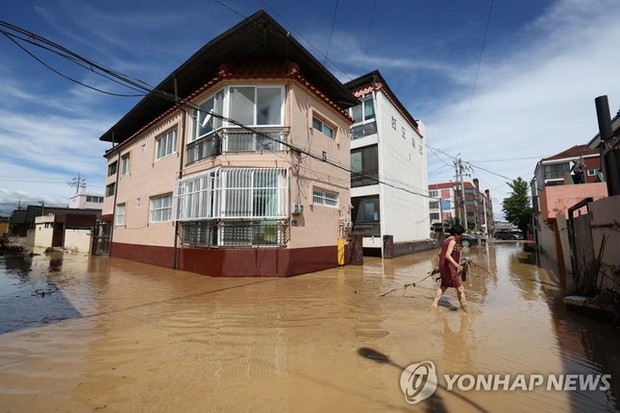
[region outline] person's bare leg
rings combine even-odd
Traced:
[[[457,294],[460,305],[462,310],[467,312],[467,302],[466,300],[464,287],[461,284],[461,286],[457,288]]]
[[[437,289],[435,297],[432,304],[432,308],[436,308],[438,307],[438,303],[440,299],[443,295],[445,293],[446,289],[441,287]]]

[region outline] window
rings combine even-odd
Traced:
[[[596,176],[597,174],[597,169],[588,169],[587,172],[587,176]]]
[[[172,218],[172,194],[165,195],[150,198],[150,222],[157,222],[170,221]]]
[[[175,192],[177,211],[177,219],[184,221],[212,219],[245,219],[249,218],[278,219],[287,218],[287,207],[286,202],[288,191],[287,169],[278,168],[221,168],[219,169],[184,179],[178,183]]]
[[[313,117],[313,122],[312,124],[314,129],[317,130],[325,135],[330,138],[333,138],[334,130],[329,126],[319,119],[315,117]]]
[[[433,220],[438,220],[440,219],[439,214],[440,213],[430,213],[430,219]]]
[[[354,222],[377,222],[380,220],[379,205],[379,196],[370,196],[368,197],[360,197],[351,199],[353,206],[353,210],[352,215],[354,218]]]
[[[245,125],[255,125],[259,126],[272,125],[282,125],[283,88],[279,86],[266,87],[244,86],[229,87],[230,104],[230,108],[229,112],[232,119]]]
[[[429,208],[432,209],[439,209],[439,201],[433,201],[429,202]]]
[[[156,140],[156,159],[158,160],[163,158],[171,154],[176,152],[177,140],[177,129],[173,129]]]
[[[115,183],[113,183],[106,186],[106,197],[109,197],[114,195],[115,193]]]
[[[544,171],[545,179],[563,179],[565,174],[570,171],[570,167],[568,162],[566,163],[547,165],[544,166]]]
[[[378,171],[378,145],[372,145],[365,147],[351,150],[351,168],[352,172],[361,172]]]
[[[338,195],[337,193],[318,188],[314,187],[313,190],[313,205],[322,205],[332,207],[338,207]]]
[[[363,101],[360,105],[354,106],[351,110],[350,114],[354,119],[356,123],[367,121],[375,118],[374,104],[372,96],[370,98]],[[395,127],[395,121],[391,124]]]
[[[222,119],[220,118],[211,116],[209,112],[212,112],[219,115],[224,115],[224,89],[222,89],[209,98],[200,105],[200,109],[196,111],[195,118],[193,141],[209,134],[215,129],[215,130],[222,127]]]
[[[438,191],[436,190],[433,190],[429,191],[429,197],[433,198],[437,198],[438,196]]]
[[[117,204],[116,210],[116,214],[115,225],[118,226],[124,226],[125,224],[125,203],[121,203],[123,204]]]
[[[90,195],[86,196],[86,202],[99,203],[103,203],[103,197],[97,196],[93,196]]]
[[[122,175],[128,175],[130,171],[130,159],[129,152],[121,157],[121,164]]]
[[[117,173],[117,161],[114,161],[114,162],[108,165],[108,172],[107,176],[111,176]]]

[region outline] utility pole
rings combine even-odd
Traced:
[[[460,225],[467,231],[467,220],[466,211],[465,194],[463,178],[463,169],[462,161],[459,155],[457,155],[457,158],[454,163],[455,167],[457,186],[457,191],[460,184],[460,195],[456,197],[459,201],[456,206],[457,216],[460,215]]]
[[[81,176],[79,172],[78,175],[79,176],[72,178],[72,180],[66,183],[72,187],[76,186],[76,194],[78,194],[80,187],[86,187],[86,178],[81,178]]]

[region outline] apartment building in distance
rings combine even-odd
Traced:
[[[484,229],[489,233],[491,233],[494,221],[491,195],[488,189],[481,191],[478,178],[475,178],[471,181],[463,181],[463,192],[459,182],[447,182],[428,184],[428,191],[430,199],[429,204],[430,223],[445,222],[458,219],[466,229],[477,231]]]
[[[424,142],[424,125],[413,117],[392,91],[379,71],[374,71],[345,84],[361,102],[349,109],[354,122],[351,129],[351,176],[352,232],[363,236],[364,253],[369,255],[394,256],[425,249],[429,226],[427,188],[427,154]],[[385,242],[391,250],[385,252]]]
[[[282,27],[265,12],[259,11],[205,45],[164,80],[99,139],[113,144],[105,154],[108,169],[103,214],[111,230],[110,255],[213,276],[288,276],[338,266],[339,248],[350,226],[350,127],[353,121],[347,110],[358,103],[357,98]]]

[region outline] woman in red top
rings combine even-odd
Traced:
[[[466,312],[466,301],[464,288],[461,281],[461,273],[463,269],[460,263],[460,252],[457,246],[459,240],[464,231],[462,227],[457,225],[452,228],[450,232],[451,236],[443,242],[439,256],[439,270],[441,277],[441,284],[436,293],[432,306],[433,308],[437,308],[440,299],[448,288],[456,288],[459,301],[462,309]]]

